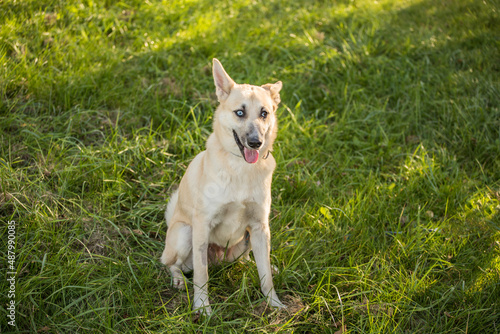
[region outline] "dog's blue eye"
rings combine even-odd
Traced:
[[[260,115],[262,118],[266,118],[268,114],[268,112],[264,110],[262,110]]]
[[[245,114],[243,110],[236,110],[235,113],[238,117],[243,117]]]

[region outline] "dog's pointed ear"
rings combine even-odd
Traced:
[[[260,86],[263,88],[269,91],[272,99],[273,99],[277,106],[281,101],[279,92],[282,88],[282,83],[283,82],[279,81],[273,84],[267,84]]]
[[[219,102],[226,100],[229,95],[231,90],[235,84],[235,83],[229,76],[225,71],[222,65],[218,59],[213,58],[213,73],[214,81],[216,88],[216,94],[218,98]]]

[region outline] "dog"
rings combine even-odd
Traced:
[[[281,81],[260,86],[235,83],[226,72],[220,62],[213,58],[213,76],[219,104],[214,114],[213,131],[206,142],[206,150],[198,154],[189,165],[177,189],[171,196],[165,213],[168,229],[161,262],[169,267],[175,288],[184,289],[185,285],[182,272],[193,271],[194,296],[193,301],[193,310],[207,314],[212,313],[207,292],[208,265],[240,259],[249,259],[249,253],[252,249],[260,280],[261,290],[272,307],[285,308],[274,290],[270,260],[270,237],[269,218],[271,203],[271,182],[276,163],[271,153],[273,143],[277,133],[277,122],[276,113],[280,100]]]

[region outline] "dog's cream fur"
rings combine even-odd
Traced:
[[[252,249],[260,278],[262,291],[271,306],[284,308],[273,287],[270,259],[270,232],[268,219],[271,205],[271,182],[276,163],[270,152],[277,130],[276,112],[280,99],[281,82],[259,86],[235,83],[227,74],[218,60],[213,59],[213,73],[217,96],[220,103],[214,114],[213,132],[208,138],[205,151],[199,153],[189,165],[177,191],[171,196],[165,215],[168,226],[165,249],[160,260],[171,269],[174,287],[185,288],[182,272],[193,270],[194,296],[193,309],[211,313],[207,291],[208,265],[222,261],[232,261],[242,257],[248,259],[248,252]]]

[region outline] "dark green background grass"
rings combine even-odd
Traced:
[[[320,1],[90,1],[6,1],[0,2],[0,209],[2,244],[7,245],[7,221],[16,220],[16,330],[7,325],[8,282],[1,276],[1,332],[50,333],[178,332],[415,333],[500,333],[500,24],[499,1],[440,0]],[[191,159],[204,148],[216,104],[211,68],[211,58],[218,57],[235,81],[259,84],[283,80],[282,104],[278,112],[280,129],[273,153],[278,164],[273,183],[272,230],[272,261],[281,271],[273,278],[279,295],[289,307],[287,311],[266,310],[255,266],[241,263],[210,269],[210,297],[215,312],[208,320],[190,312],[192,291],[180,292],[170,288],[170,275],[159,262],[166,230],[163,214],[171,188],[178,183]],[[8,256],[1,250],[1,273],[7,273]]]

